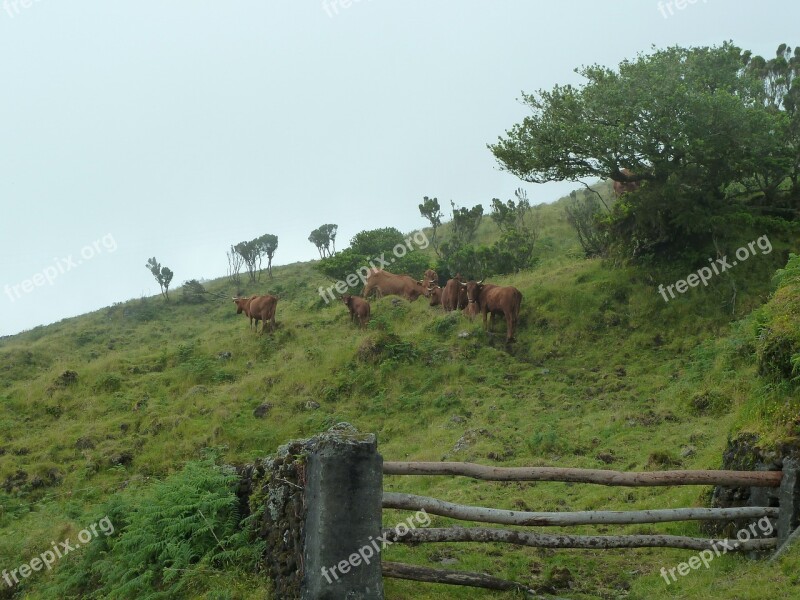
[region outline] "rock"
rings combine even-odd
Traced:
[[[601,452],[596,455],[596,459],[606,464],[612,464],[616,459],[611,452]]]
[[[452,415],[450,419],[451,422],[454,423],[458,424],[466,422],[466,418],[460,415]]]
[[[191,396],[199,394],[206,395],[209,391],[207,387],[203,385],[197,385],[190,388],[187,392],[186,396]]]
[[[111,455],[109,461],[112,466],[124,466],[126,467],[131,465],[133,460],[133,455],[129,452],[126,451]]]
[[[402,302],[400,299],[394,298],[391,300],[391,304],[394,306],[398,306],[402,304]]]
[[[681,456],[684,458],[693,457],[696,453],[696,449],[694,446],[688,445],[690,446],[683,446],[681,450]]]
[[[459,338],[467,338],[471,336],[470,332],[466,331],[462,331],[457,334],[458,339]]]
[[[544,368],[540,370],[540,374],[542,375],[546,375],[550,373],[550,369]]]
[[[270,412],[273,407],[272,403],[263,403],[254,409],[253,413],[254,417],[259,418],[264,418]]]
[[[85,437],[81,437],[76,441],[75,446],[76,449],[81,450],[94,449],[95,446],[91,439]]]
[[[232,353],[228,351],[226,351],[218,353],[217,358],[220,360],[228,360],[232,357]]]
[[[569,585],[573,580],[573,576],[570,570],[565,567],[554,567],[548,578],[548,584],[556,589],[569,587]]]
[[[319,409],[321,405],[317,402],[312,400],[310,400],[306,402],[305,407],[307,410],[314,410]]]

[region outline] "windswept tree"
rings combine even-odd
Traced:
[[[226,254],[228,265],[228,273],[227,273],[229,281],[239,287],[241,283],[241,278],[240,274],[244,261],[241,255],[236,250],[234,246],[231,246],[229,251]]]
[[[480,204],[470,208],[458,207],[451,200],[452,216],[450,227],[451,234],[448,240],[441,244],[441,259],[436,271],[445,276],[460,273],[467,277],[476,277],[484,272],[475,249],[472,245],[477,229],[482,219],[484,210]]]
[[[754,171],[753,181],[768,199],[772,199],[786,176],[791,182],[792,191],[796,195],[800,195],[800,45],[793,49],[786,44],[780,44],[773,59],[766,60],[759,56],[751,56],[749,52],[745,53],[744,60],[746,64],[745,71],[762,82],[761,93],[761,100],[765,108],[778,123],[781,129],[777,131],[763,128],[757,155],[761,157],[763,169]]]
[[[442,225],[441,219],[443,215],[437,198],[430,198],[424,195],[422,203],[418,205],[419,210],[422,217],[428,220],[432,229],[432,234],[430,240],[431,244],[436,252],[437,256],[441,257],[437,235],[438,228]]]
[[[146,267],[153,275],[160,287],[162,296],[167,300],[169,300],[168,292],[169,286],[172,280],[174,273],[166,266],[162,267],[154,256],[147,261]]]
[[[267,268],[269,278],[272,279],[272,261],[278,246],[278,237],[272,234],[265,234],[258,239],[259,246],[265,256],[266,255],[268,263]]]
[[[247,269],[250,281],[255,282],[260,278],[262,257],[266,256],[268,260],[267,270],[270,278],[272,278],[271,266],[273,257],[278,245],[278,237],[272,234],[266,234],[249,241],[241,242],[233,247],[234,251],[242,258]]]
[[[234,251],[240,256],[248,272],[250,282],[255,282],[258,273],[260,269],[261,259],[262,254],[256,240],[250,240],[241,242],[233,246]]]
[[[514,192],[518,201],[509,200],[505,203],[496,198],[492,199],[492,210],[491,217],[501,232],[501,237],[491,248],[491,255],[494,259],[491,264],[493,271],[499,273],[515,272],[531,266],[531,262],[538,233],[538,224],[533,213],[525,189],[519,188]]]
[[[311,243],[315,245],[320,255],[320,258],[331,257],[335,252],[335,241],[338,229],[338,225],[334,224],[324,224],[311,232],[308,239]]]
[[[484,211],[483,207],[479,204],[469,209],[465,207],[456,207],[455,203],[451,201],[452,213],[452,219],[451,223],[452,229],[451,246],[455,245],[459,247],[468,245],[472,243],[478,227],[481,223]]]
[[[683,48],[672,47],[622,62],[616,70],[596,65],[576,70],[587,82],[578,87],[567,85],[522,96],[532,113],[489,147],[502,167],[527,182],[576,181],[587,178],[608,178],[620,182],[641,182],[640,188],[613,207],[609,229],[629,257],[665,250],[679,251],[711,236],[730,234],[737,224],[752,218],[752,211],[731,192],[732,186],[770,166],[761,161],[769,131],[781,138],[781,120],[764,109],[762,83],[743,68],[747,57],[739,48],[727,42],[720,47]]]

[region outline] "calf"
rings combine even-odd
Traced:
[[[365,328],[370,318],[370,306],[369,302],[357,296],[353,296],[349,294],[344,294],[341,298],[344,304],[348,307],[350,314],[351,322],[354,322],[357,318],[361,328]]]

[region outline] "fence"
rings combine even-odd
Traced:
[[[668,535],[589,535],[549,534],[513,529],[470,527],[382,529],[382,509],[414,510],[466,521],[516,526],[557,527],[584,525],[610,525],[767,518],[775,522],[776,537],[757,537],[725,546],[732,551],[771,551],[783,545],[800,523],[800,482],[796,461],[784,460],[783,471],[740,471],[712,470],[639,472],[543,467],[501,468],[468,463],[382,462],[374,434],[360,434],[347,424],[340,424],[322,435],[283,446],[275,459],[270,459],[251,472],[250,495],[259,488],[268,506],[260,529],[269,542],[274,559],[268,570],[274,580],[278,598],[300,597],[315,600],[347,598],[383,600],[383,577],[531,592],[525,585],[481,574],[381,561],[380,543],[499,542],[532,547],[593,549],[659,547],[707,550],[727,540]],[[776,490],[778,506],[751,506],[735,508],[682,508],[630,511],[529,512],[455,504],[436,498],[383,491],[382,476],[461,476],[488,481],[561,482],[615,486],[666,486],[691,485],[743,486],[752,488],[751,499],[768,504],[766,490]]]

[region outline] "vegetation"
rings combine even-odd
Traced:
[[[161,293],[167,301],[169,299],[168,292],[174,273],[166,266],[162,267],[154,256],[147,261],[146,267],[153,275],[160,287]]]
[[[255,462],[292,438],[308,437],[344,420],[376,435],[385,460],[459,460],[506,466],[564,466],[626,470],[719,468],[732,440],[746,439],[775,456],[800,449],[800,257],[791,136],[760,163],[755,152],[765,126],[792,133],[795,55],[784,48],[773,61],[762,61],[728,44],[716,49],[667,49],[621,65],[619,73],[595,66],[584,70],[590,84],[529,96],[535,114],[492,148],[506,168],[532,181],[593,175],[616,177],[627,166],[644,184],[614,202],[607,180],[549,205],[531,206],[521,190],[512,201],[493,200],[489,220],[480,206],[453,209],[453,220],[444,224],[437,198],[424,198],[419,210],[437,244],[419,244],[393,227],[359,232],[342,251],[320,249],[320,261],[276,267],[268,285],[258,283],[261,256],[273,257],[278,238],[268,235],[232,246],[226,278],[184,284],[185,301],[167,303],[144,297],[0,340],[0,568],[12,569],[107,515],[115,529],[11,588],[0,582],[0,599],[187,598],[222,600],[271,598],[270,586],[257,566],[264,550],[237,500],[234,465]],[[800,578],[800,546],[772,564],[729,553],[667,587],[659,572],[689,558],[684,550],[552,551],[489,544],[394,545],[384,553],[391,560],[491,573],[564,598],[612,600],[794,597]],[[516,286],[524,296],[516,343],[504,344],[504,328],[485,334],[481,323],[419,302],[376,299],[367,332],[353,326],[342,303],[322,304],[316,291],[330,278],[342,279],[380,259],[417,278],[434,263],[441,277],[460,269],[465,276],[492,275],[492,283]],[[710,488],[609,488],[589,485],[492,483],[447,477],[385,477],[384,489],[429,495],[459,503],[533,511],[622,510],[710,505]],[[709,242],[719,257],[766,233],[772,247],[665,304],[657,285],[678,280],[707,262]],[[254,335],[229,297],[267,292],[280,295],[277,329],[270,335]],[[388,599],[509,598],[505,593],[386,580]],[[574,533],[660,533],[703,536],[697,522],[571,528]],[[387,527],[407,518],[400,510],[384,512]],[[452,519],[432,517],[432,527],[453,524]],[[248,281],[241,282],[239,256],[249,271]]]
[[[490,147],[501,166],[527,182],[572,180],[590,177],[643,183],[636,194],[626,194],[615,206],[606,224],[621,257],[657,256],[663,261],[695,252],[694,258],[707,254],[710,238],[725,241],[738,238],[743,225],[774,227],[773,220],[795,220],[800,209],[797,173],[800,163],[797,100],[800,95],[800,53],[782,45],[775,60],[765,61],[727,42],[719,47],[688,48],[672,47],[622,62],[616,70],[596,65],[577,70],[588,82],[580,87],[567,85],[523,95],[523,100],[534,112]]]
[[[308,238],[310,242],[314,244],[320,254],[320,258],[330,257],[336,252],[335,247],[335,241],[338,229],[338,225],[334,224],[325,224],[312,231]]]

